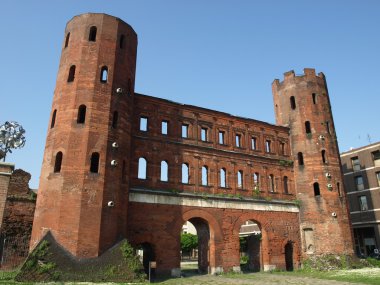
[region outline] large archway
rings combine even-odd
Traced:
[[[258,223],[252,220],[248,220],[241,225],[239,233],[240,255],[240,267],[242,271],[249,272],[257,272],[261,270],[262,266],[261,244],[262,234],[260,227]]]

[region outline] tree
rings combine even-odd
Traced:
[[[25,131],[22,126],[17,123],[17,122],[8,121],[1,125],[0,126],[0,158],[3,158],[5,162],[5,158],[8,152],[12,153],[11,149],[13,149],[22,148],[25,144],[25,137],[24,135]]]
[[[198,239],[197,235],[195,235],[188,233],[182,233],[181,236],[181,249],[183,253],[190,253],[191,251],[192,250],[198,247]]]

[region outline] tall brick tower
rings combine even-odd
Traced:
[[[96,257],[116,242],[121,236],[125,236],[128,202],[131,118],[134,90],[137,44],[137,35],[131,27],[120,19],[108,15],[90,13],[73,17],[66,27],[48,131],[40,180],[40,184],[31,242],[32,248],[49,229],[59,243],[77,257]]]
[[[304,75],[296,76],[293,71],[287,72],[282,83],[277,79],[273,82],[272,87],[276,118],[276,124],[290,127],[290,137],[292,154],[294,159],[294,168],[297,197],[301,202],[300,211],[300,230],[302,237],[302,254],[304,258],[310,255],[317,255],[325,253],[348,254],[353,254],[352,236],[345,195],[341,169],[339,152],[325,77],[321,72],[317,76],[314,69],[304,69]]]

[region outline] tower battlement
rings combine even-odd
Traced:
[[[304,74],[298,75],[295,74],[294,70],[289,71],[284,73],[284,77],[282,81],[278,80],[280,79],[275,79],[272,84],[272,88],[282,88],[283,85],[286,84],[294,82],[298,82],[306,80],[307,81],[317,81],[324,82],[325,78],[325,75],[321,72],[320,71],[317,75],[314,68],[304,68]]]

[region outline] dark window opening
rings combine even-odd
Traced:
[[[94,26],[93,25],[90,29],[89,36],[89,41],[95,42],[96,40],[97,28]]]
[[[331,131],[329,121],[327,121],[325,122],[326,128],[326,130],[328,134],[331,134]]]
[[[56,116],[57,110],[54,110],[51,121],[51,128],[54,128],[56,119]]]
[[[69,70],[69,74],[68,77],[67,82],[73,82],[75,78],[75,72],[76,66],[74,65],[72,65]]]
[[[123,160],[122,169],[122,183],[125,183],[126,181],[126,164],[125,160]]]
[[[307,121],[306,120],[305,125],[306,134],[311,134],[311,128],[310,123],[311,122]]]
[[[86,106],[84,105],[80,105],[78,109],[77,122],[79,124],[83,124],[85,123],[86,113]]]
[[[301,152],[299,152],[297,156],[298,156],[298,164],[299,166],[303,166],[304,164],[303,153]]]
[[[312,94],[312,98],[313,104],[316,104],[317,102],[317,94],[313,93]]]
[[[266,140],[265,145],[265,149],[267,153],[270,153],[271,151],[271,141],[270,140]]]
[[[63,156],[62,152],[58,152],[56,155],[54,169],[54,173],[59,173],[61,170],[62,160]]]
[[[108,78],[108,68],[107,66],[103,66],[101,69],[100,78],[100,82],[105,83],[107,82]]]
[[[90,172],[93,173],[98,173],[99,169],[99,161],[100,157],[99,153],[95,152],[93,154],[92,152],[90,163]]]
[[[116,110],[113,114],[112,123],[112,128],[116,129],[118,124],[118,113]]]
[[[123,35],[120,36],[119,45],[120,49],[123,49],[124,45],[124,40],[125,36]]]
[[[280,142],[280,153],[281,155],[285,155],[285,143],[284,142]]]
[[[320,196],[320,192],[319,183],[315,182],[313,185],[314,192],[314,196]]]
[[[284,193],[288,194],[289,193],[288,189],[289,191],[288,186],[288,177],[286,176],[284,176],[283,181],[283,187]]]
[[[292,110],[294,110],[296,107],[295,97],[293,96],[291,96],[290,99],[290,105]]]
[[[321,151],[322,161],[324,164],[327,163],[326,156],[326,151],[324,150]]]
[[[65,48],[68,47],[70,37],[70,33],[69,32],[66,36],[65,43],[65,47],[64,45]]]
[[[342,197],[342,195],[340,187],[340,183],[338,181],[337,183],[337,189],[339,197]]]

